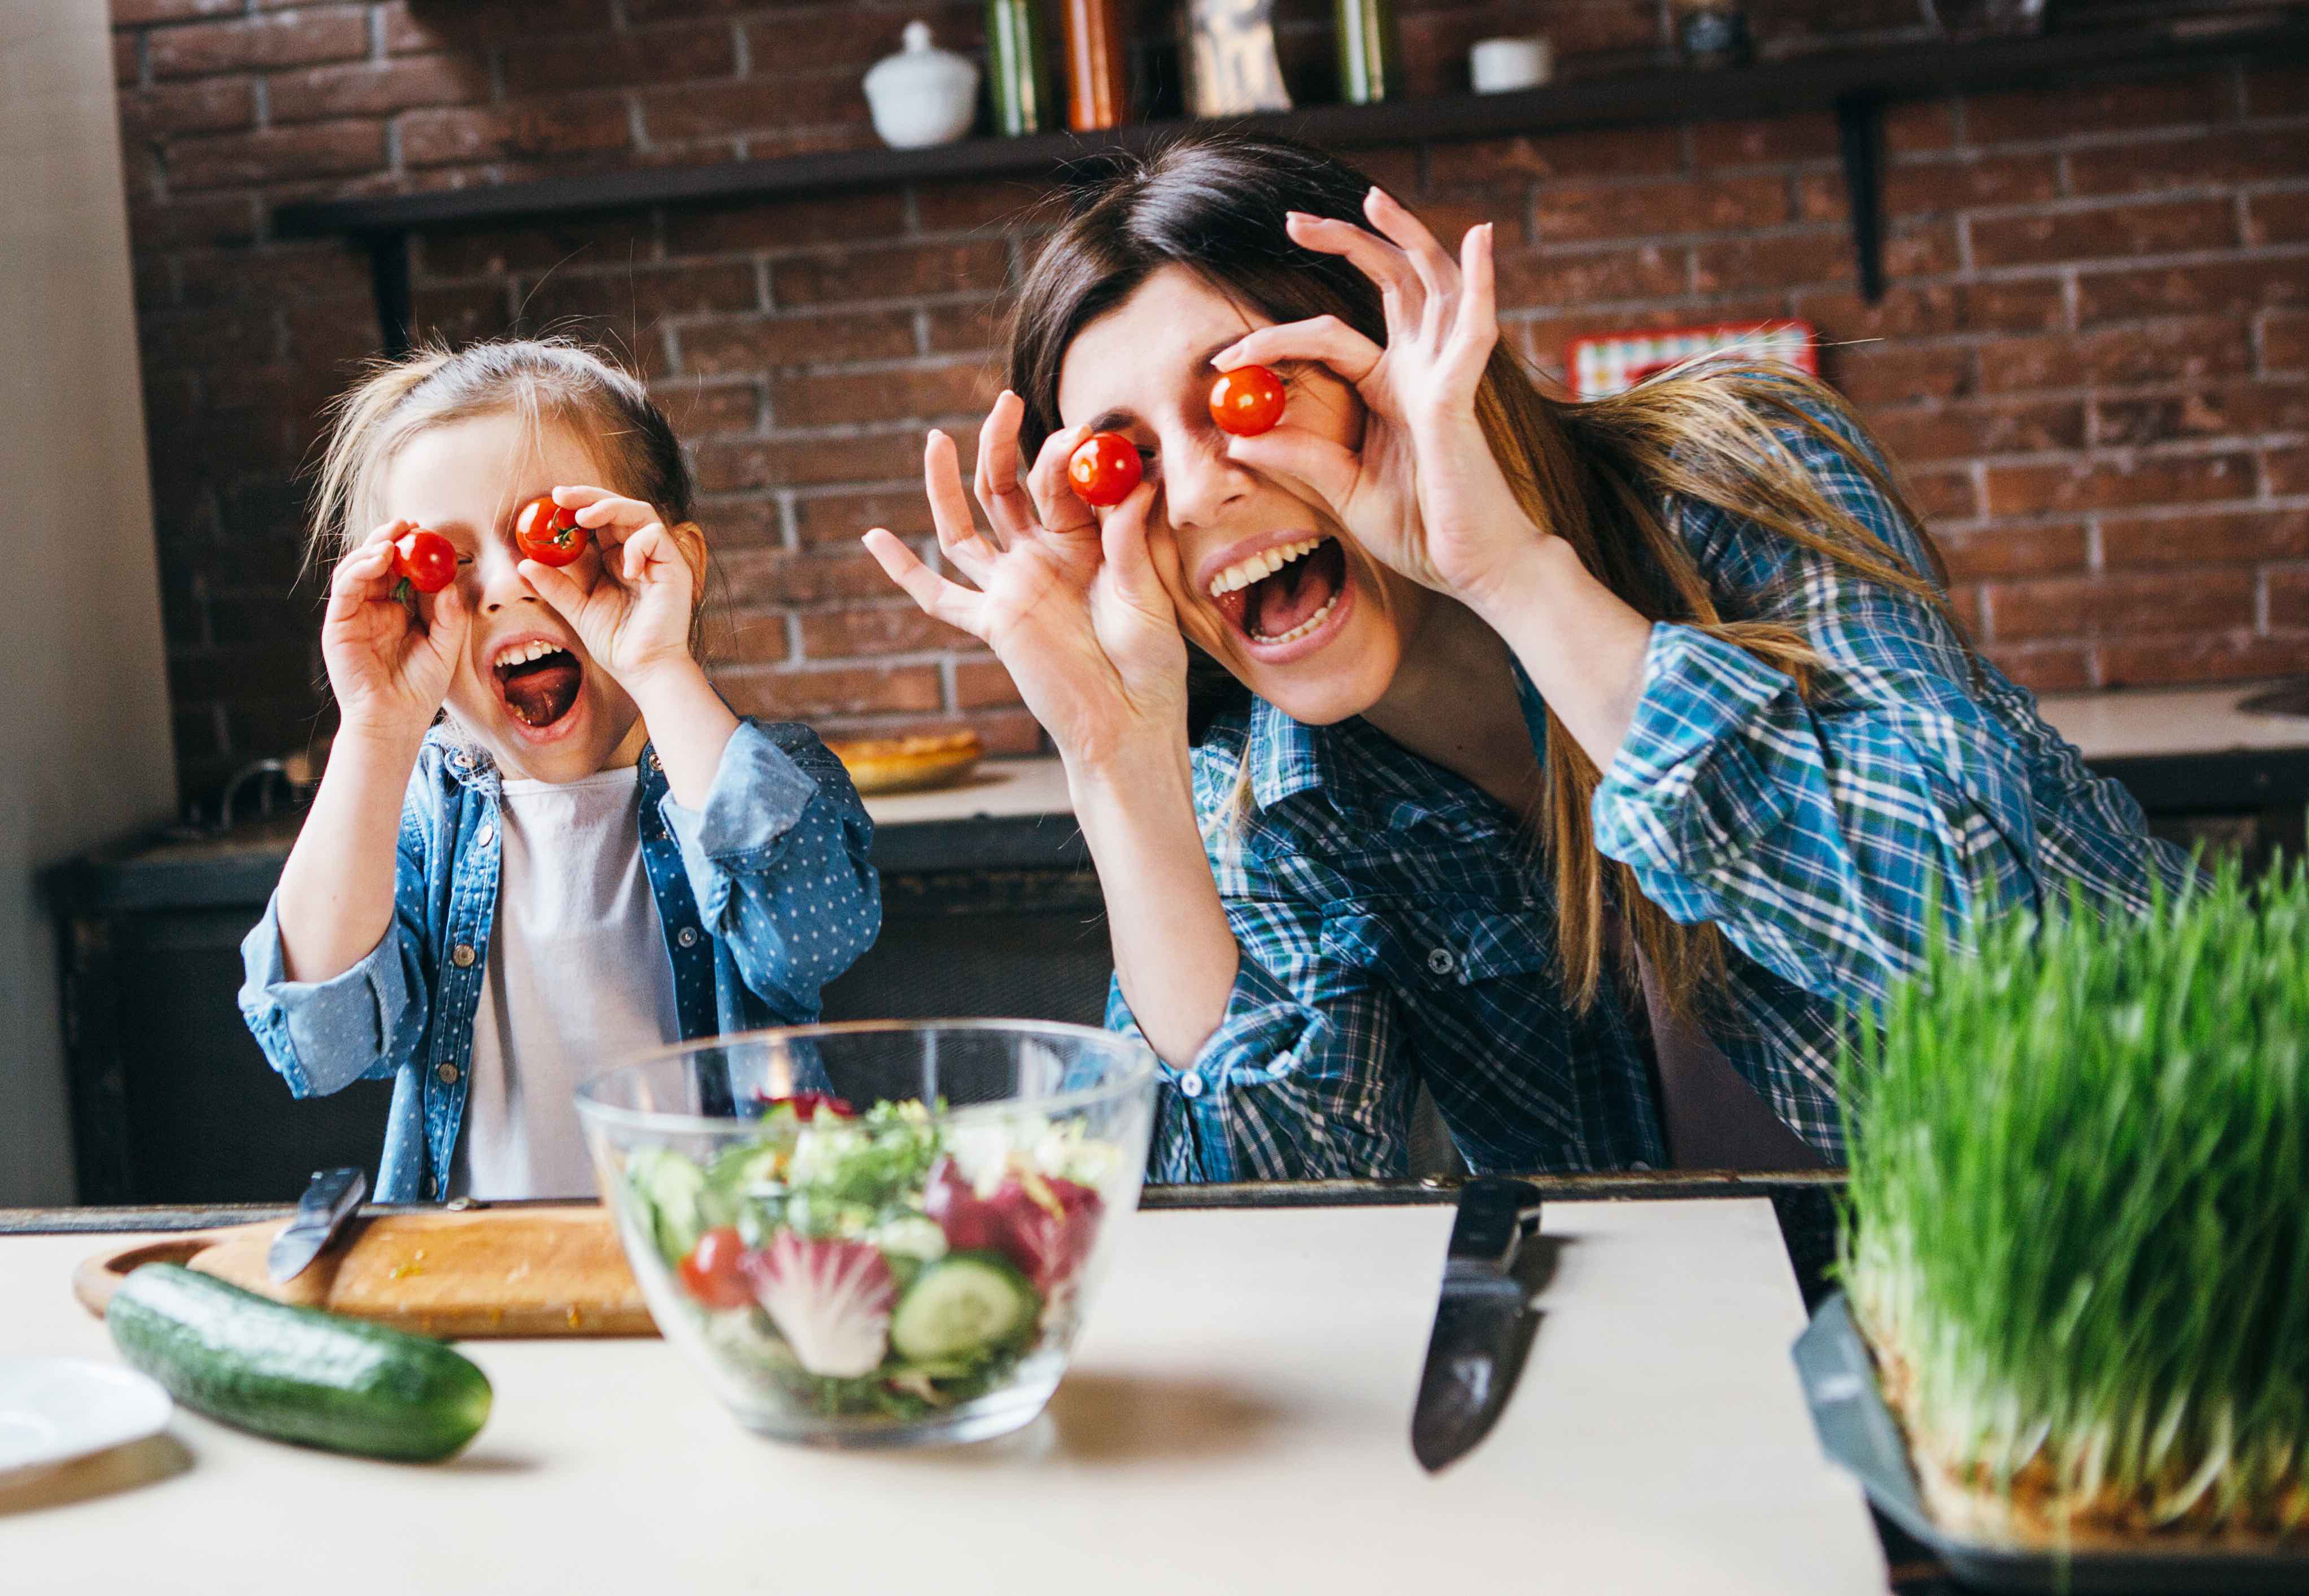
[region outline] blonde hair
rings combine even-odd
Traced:
[[[1801,693],[1817,660],[1797,626],[1728,614],[1670,520],[1672,499],[1716,505],[1864,578],[1912,596],[1956,625],[1945,595],[1945,572],[1899,486],[1876,459],[1856,415],[1826,385],[1777,367],[1723,365],[1667,374],[1612,398],[1579,404],[1549,398],[1503,341],[1493,351],[1475,399],[1484,438],[1529,517],[1569,542],[1589,572],[1647,619],[1682,623],[1731,643],[1792,677]],[[1180,265],[1278,323],[1332,315],[1376,341],[1387,336],[1378,289],[1345,260],[1298,247],[1283,227],[1290,210],[1362,223],[1368,178],[1323,152],[1267,135],[1219,134],[1183,139],[1146,155],[1118,153],[1081,163],[1065,218],[1016,294],[1008,341],[1008,384],[1025,401],[1021,445],[1029,456],[1058,425],[1057,391],[1067,349],[1076,334],[1166,265]],[[1604,957],[1606,893],[1675,1008],[1691,1011],[1725,988],[1723,934],[1712,924],[1679,925],[1641,893],[1631,868],[1597,853],[1589,807],[1601,774],[1550,710],[1537,845],[1547,859],[1556,893],[1561,978],[1575,1008],[1593,1005]],[[1918,532],[1930,570],[1921,572],[1828,496],[1786,444],[1791,433],[1819,439],[1850,463]],[[1189,676],[1199,699],[1219,669],[1205,660]],[[1249,803],[1247,768],[1237,774],[1234,811]]]
[[[306,556],[307,569],[324,567],[359,543],[385,517],[384,484],[401,451],[419,433],[479,417],[510,413],[519,418],[532,441],[551,426],[564,427],[592,450],[618,491],[653,505],[671,528],[693,521],[695,484],[670,423],[641,381],[606,355],[568,338],[481,341],[454,350],[444,341],[427,341],[402,358],[376,360],[329,409],[330,423],[318,465]],[[703,651],[705,573],[701,568],[690,642],[694,652]]]

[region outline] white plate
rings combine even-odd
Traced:
[[[125,1367],[82,1359],[53,1356],[0,1355],[0,1479],[16,1471],[63,1462],[159,1433],[169,1423],[173,1403],[166,1392],[152,1379]]]

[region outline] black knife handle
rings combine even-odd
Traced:
[[[1462,1186],[1449,1247],[1447,1266],[1465,1262],[1502,1270],[1510,1263],[1531,1221],[1536,1219],[1541,1206],[1541,1194],[1531,1182],[1510,1178],[1487,1176],[1472,1178]]]

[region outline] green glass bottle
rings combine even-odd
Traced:
[[[990,94],[996,132],[1007,137],[1055,130],[1058,125],[1057,106],[1051,91],[1039,0],[987,0],[986,35]]]
[[[1401,53],[1392,0],[1335,0],[1341,99],[1348,103],[1367,104],[1397,97],[1404,88]]]

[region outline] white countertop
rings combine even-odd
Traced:
[[[1550,1203],[1544,1231],[1562,1243],[1521,1385],[1492,1435],[1461,1462],[1431,1478],[1411,1458],[1406,1434],[1451,1212],[1448,1207],[1144,1212],[1124,1232],[1075,1367],[1045,1416],[1019,1435],[974,1446],[898,1454],[829,1454],[780,1446],[740,1431],[662,1342],[469,1342],[497,1389],[490,1423],[462,1459],[433,1468],[370,1462],[266,1443],[179,1411],[169,1435],[0,1488],[0,1588],[32,1593],[515,1592],[936,1592],[938,1596],[1176,1596],[1180,1591],[1352,1596],[1440,1589],[1679,1596],[1885,1592],[1888,1576],[1858,1490],[1820,1457],[1787,1351],[1803,1314],[1768,1200]],[[0,1351],[112,1355],[105,1333],[70,1298],[67,1276],[79,1258],[130,1237],[0,1238]]]
[[[2047,720],[2090,760],[2130,756],[2208,754],[2240,750],[2309,748],[2309,717],[2255,715],[2238,712],[2238,703],[2271,685],[2258,683],[2203,687],[2109,691],[2043,695],[2039,704]],[[866,806],[878,825],[1071,814],[1071,805],[1059,760],[1048,757],[994,760],[981,765],[967,782],[950,789],[866,798]]]

